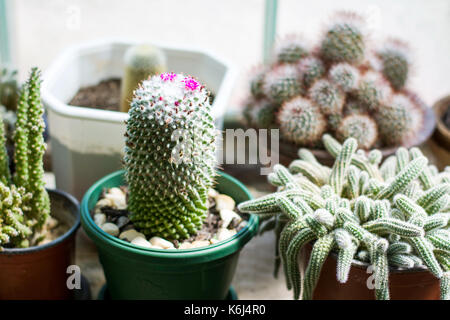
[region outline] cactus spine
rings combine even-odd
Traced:
[[[199,230],[207,213],[207,191],[213,184],[215,160],[215,138],[216,134],[207,89],[196,80],[183,74],[164,73],[143,82],[136,91],[129,113],[126,135],[126,144],[124,161],[130,193],[129,206],[132,221],[144,234],[161,236],[170,239],[187,238]]]
[[[417,150],[400,149],[380,166],[381,154],[377,149],[366,155],[358,150],[356,140],[350,137],[341,145],[329,135],[323,135],[323,144],[337,160],[331,169],[320,164],[311,153],[304,149],[299,150],[300,159],[293,162],[288,170],[280,165],[275,166],[269,180],[278,188],[277,192],[239,204],[241,212],[260,214],[282,215],[287,221],[278,238],[278,249],[284,268],[288,288],[294,290],[294,298],[298,299],[303,288],[302,299],[311,299],[323,265],[330,252],[337,252],[337,280],[343,284],[347,281],[354,260],[370,263],[374,267],[375,285],[375,298],[380,299],[389,299],[389,268],[426,268],[441,281],[441,299],[449,299],[450,235],[448,228],[449,219],[450,187],[447,175],[450,169],[440,173],[428,166],[428,160]],[[304,276],[299,271],[297,260],[299,251],[306,243],[315,241]],[[426,171],[429,179],[421,179]],[[310,185],[301,180],[309,180]]]
[[[134,90],[138,87],[139,83],[146,79],[150,76],[161,73],[166,71],[166,58],[164,53],[158,48],[154,46],[146,44],[139,45],[133,46],[126,51],[124,59],[125,64],[124,75],[122,79],[120,110],[125,113],[129,110],[133,95]]]

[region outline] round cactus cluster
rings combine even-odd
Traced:
[[[130,193],[129,202],[130,218],[138,229],[146,235],[160,236],[167,239],[182,239],[194,234],[200,229],[207,214],[207,194],[214,181],[215,173],[216,132],[208,92],[205,87],[192,77],[171,73],[162,73],[142,82],[134,94],[127,123],[124,163]]]
[[[410,57],[408,46],[399,40],[388,39],[378,47],[369,42],[363,18],[355,13],[339,12],[331,19],[316,46],[310,47],[302,36],[291,35],[279,41],[274,48],[272,62],[268,65],[256,69],[252,74],[250,82],[250,98],[245,100],[244,115],[248,126],[260,128],[280,128],[281,139],[299,146],[312,146],[323,147],[320,139],[321,133],[325,132],[333,135],[341,141],[349,137],[354,137],[362,149],[390,147],[404,144],[415,138],[423,127],[423,110],[421,103],[407,87],[407,83],[410,67]],[[295,114],[289,115],[287,110],[296,110]]]

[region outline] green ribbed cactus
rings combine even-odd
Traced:
[[[274,60],[279,63],[294,63],[305,57],[309,54],[308,46],[305,40],[301,36],[295,35],[289,35],[283,39],[278,42],[275,48],[274,53]]]
[[[410,150],[401,148],[380,166],[382,156],[380,151],[373,150],[367,154],[357,149],[356,139],[348,138],[342,145],[329,135],[323,135],[323,144],[336,159],[332,168],[321,165],[307,149],[299,149],[300,159],[293,162],[288,169],[280,165],[276,165],[268,180],[278,188],[277,192],[239,204],[239,211],[273,216],[286,222],[277,237],[278,253],[283,264],[287,287],[293,290],[294,298],[312,299],[324,262],[332,251],[337,255],[337,280],[341,283],[346,283],[356,260],[372,266],[375,283],[374,293],[377,299],[389,299],[389,268],[416,269],[427,269],[441,281],[441,298],[449,300],[450,276],[450,166],[439,174],[416,147]],[[297,260],[300,250],[308,243],[312,243],[312,250],[304,273],[300,269]]]
[[[318,143],[326,128],[326,120],[320,111],[319,107],[315,105],[310,101],[301,97],[297,97],[284,103],[281,108],[278,114],[278,122],[280,126],[280,131],[283,138],[289,141],[302,145],[314,145]]]
[[[28,81],[21,88],[17,112],[16,132],[14,136],[15,144],[15,155],[16,173],[13,179],[15,184],[11,182],[9,169],[4,161],[5,155],[1,157],[0,198],[0,246],[17,247],[25,247],[36,244],[42,237],[33,238],[36,234],[41,232],[50,214],[50,200],[44,186],[43,175],[43,158],[45,147],[43,136],[44,127],[43,114],[44,110],[40,96],[40,71],[36,68],[32,68]]]
[[[404,87],[407,79],[410,67],[409,66],[410,62],[408,48],[406,44],[399,40],[393,39],[387,41],[381,49],[377,51],[377,56],[380,58],[382,66],[382,72],[385,77],[390,83],[395,90],[399,90]]]
[[[366,50],[365,37],[363,33],[364,24],[362,18],[357,15],[352,13],[341,12],[337,14],[329,28],[328,28],[320,46],[320,53],[324,60],[330,62],[339,62],[358,63],[362,62]]]
[[[6,147],[5,128],[2,115],[0,113],[0,180],[3,184],[8,185],[11,183],[11,175],[9,167],[9,158]]]
[[[376,122],[368,115],[360,114],[355,114],[353,115],[349,115],[342,119],[336,133],[337,138],[341,141],[343,141],[348,138],[351,137],[355,138],[362,149],[370,149],[378,139],[378,131]]]
[[[169,239],[181,239],[197,233],[200,228],[207,213],[207,194],[214,181],[215,167],[216,133],[209,100],[209,94],[204,86],[191,77],[172,73],[164,73],[143,82],[135,92],[127,123],[124,163],[130,196],[129,201],[130,218],[143,234],[159,236]]]
[[[296,69],[293,65],[287,64],[282,64],[274,67],[266,74],[263,87],[264,92],[267,97],[274,103],[278,105],[286,101],[295,96],[299,95],[301,91],[301,87],[298,78],[298,73]]]
[[[122,79],[121,90],[121,96],[120,109],[122,112],[126,112],[130,109],[130,104],[133,98],[133,93],[134,91],[142,81],[153,75],[165,72],[167,68],[166,63],[166,58],[164,52],[155,46],[147,44],[131,46],[126,52],[124,58],[124,75]]]

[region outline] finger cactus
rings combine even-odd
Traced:
[[[43,114],[44,110],[40,96],[40,71],[36,68],[32,68],[28,81],[23,86],[20,92],[17,114],[16,131],[14,136],[15,142],[15,153],[16,173],[13,179],[10,179],[9,167],[5,164],[5,155],[1,156],[0,189],[0,247],[25,247],[36,244],[42,237],[33,237],[38,233],[42,235],[43,228],[50,214],[50,199],[44,186],[43,173],[43,158],[45,147],[43,136],[44,127]]]
[[[130,47],[126,52],[124,58],[124,75],[122,79],[120,109],[123,113],[129,110],[133,95],[134,90],[138,87],[139,83],[146,79],[150,76],[161,73],[166,71],[166,57],[162,50],[152,45],[145,44],[141,44]]]
[[[353,115],[349,115],[343,118],[336,133],[337,137],[341,142],[350,137],[355,138],[362,149],[370,149],[374,145],[378,138],[378,131],[376,122],[372,118],[367,115],[361,114],[355,114]]]
[[[135,92],[129,113],[126,132],[126,143],[124,160],[125,172],[130,194],[128,207],[131,213],[130,219],[143,234],[163,237],[167,239],[181,239],[197,233],[200,228],[207,213],[207,192],[214,182],[215,170],[216,133],[209,100],[209,94],[205,87],[192,77],[171,73],[163,73],[143,82]]]
[[[280,104],[300,94],[301,89],[300,84],[298,80],[298,73],[296,69],[293,65],[285,64],[276,66],[266,74],[263,87],[265,94],[272,102],[276,104]]]
[[[363,60],[366,49],[365,37],[363,32],[364,22],[362,18],[356,14],[344,12],[338,12],[326,32],[320,46],[320,53],[324,60],[328,62],[345,62],[358,64]]]
[[[283,138],[289,141],[302,145],[314,145],[321,140],[320,138],[326,129],[326,120],[320,111],[319,107],[315,105],[310,101],[301,97],[297,97],[284,103],[280,109],[278,116],[278,122],[280,126],[280,131]]]
[[[323,264],[331,252],[337,253],[337,281],[346,283],[356,260],[374,268],[375,292],[376,299],[389,299],[389,269],[426,269],[441,281],[441,299],[449,299],[450,237],[449,227],[450,213],[450,185],[446,175],[450,168],[441,173],[435,171],[428,166],[428,161],[419,151],[402,149],[381,164],[381,151],[373,150],[367,155],[358,149],[356,139],[348,138],[342,145],[328,135],[323,135],[323,143],[336,159],[332,168],[321,165],[307,149],[299,149],[300,159],[293,162],[288,169],[277,164],[269,179],[277,188],[276,192],[257,199],[244,202],[239,205],[241,212],[269,215],[284,218],[286,222],[277,239],[278,251],[282,261],[288,289],[293,289],[294,298],[310,299],[314,298],[314,289],[319,279]],[[300,251],[308,243],[312,243],[312,250],[304,274],[300,271],[297,259]],[[411,186],[419,196],[411,199]],[[441,202],[436,211],[428,209]],[[429,176],[424,180],[424,174]]]

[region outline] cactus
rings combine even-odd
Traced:
[[[16,70],[11,71],[7,67],[3,67],[0,71],[0,105],[3,105],[7,110],[14,111],[16,110],[17,103],[18,97],[18,86],[16,78],[17,74]]]
[[[309,97],[314,103],[320,107],[322,113],[326,115],[340,114],[342,111],[344,103],[344,97],[341,91],[335,86],[327,80],[322,79],[315,82],[311,87],[308,92]]]
[[[274,60],[278,63],[295,63],[308,55],[308,47],[304,39],[297,35],[290,35],[278,42],[274,50]]]
[[[362,108],[366,109],[368,111],[375,111],[380,109],[383,104],[387,103],[391,95],[391,90],[389,85],[385,79],[379,74],[373,71],[369,71],[362,76],[355,93],[356,98]]]
[[[283,65],[278,65],[273,68],[266,74],[263,87],[266,96],[274,103],[279,105],[288,100],[300,94],[301,90],[300,84],[298,80],[298,73],[296,69],[293,65],[285,64],[281,64]]]
[[[255,101],[252,99],[247,103],[246,108],[244,112],[248,125],[258,128],[270,128],[275,126],[276,118],[276,112],[278,109],[275,105],[266,99],[265,98]]]
[[[389,268],[426,268],[441,281],[441,299],[449,299],[450,241],[449,223],[450,181],[445,178],[448,170],[440,173],[429,167],[427,159],[416,149],[407,150],[403,147],[381,164],[381,151],[373,150],[367,155],[357,148],[356,140],[350,137],[341,145],[329,135],[324,135],[322,139],[325,146],[336,159],[332,168],[323,167],[307,149],[299,149],[300,159],[292,162],[288,169],[276,164],[269,180],[278,188],[276,192],[257,199],[244,202],[239,205],[241,212],[279,216],[287,220],[278,237],[278,250],[284,269],[288,289],[293,289],[294,298],[298,299],[302,290],[302,299],[311,299],[323,265],[330,252],[337,253],[337,280],[342,283],[347,282],[354,260],[372,264],[374,269],[375,283],[375,298],[380,299],[389,299]],[[314,242],[304,275],[300,272],[297,260],[300,249],[310,242]]]
[[[365,37],[363,31],[364,26],[362,18],[355,14],[343,12],[341,12],[336,15],[332,24],[328,28],[320,46],[320,53],[324,60],[330,62],[345,62],[357,64],[362,62],[366,50]]]
[[[278,116],[278,122],[280,126],[281,135],[287,140],[300,145],[314,145],[321,140],[320,139],[326,128],[326,121],[319,108],[308,100],[301,97],[297,97],[284,103],[281,107]]]
[[[325,73],[325,67],[323,63],[319,58],[311,56],[312,57],[307,57],[300,60],[297,66],[299,71],[301,84],[303,89],[306,90],[318,79],[320,79]]]
[[[412,113],[413,106],[410,100],[405,96],[401,94],[398,94],[393,96],[392,100],[387,104],[379,108],[375,116],[378,125],[380,136],[383,141],[386,145],[399,145],[403,143],[417,131],[416,125]]]
[[[143,234],[161,236],[168,239],[177,239],[186,238],[196,233],[201,227],[207,212],[207,192],[212,185],[215,174],[215,140],[216,134],[207,89],[192,77],[171,73],[164,73],[143,82],[135,92],[131,107],[127,124],[124,163],[130,193],[129,202],[130,218]]]
[[[11,182],[11,176],[9,168],[9,157],[6,148],[5,129],[5,125],[3,125],[3,118],[1,114],[0,115],[0,182],[1,182],[5,185],[9,185]]]
[[[166,71],[166,58],[164,53],[158,48],[154,46],[146,44],[131,46],[126,52],[124,58],[124,75],[122,79],[120,109],[123,113],[129,110],[134,90],[138,87],[139,83],[146,79],[150,76],[161,73]]]
[[[267,71],[265,68],[261,67],[256,67],[251,71],[250,82],[250,92],[252,96],[256,99],[258,99],[264,97],[263,85],[264,83],[265,74]]]
[[[21,88],[17,112],[16,132],[14,136],[15,147],[16,174],[14,178],[14,185],[11,180],[9,169],[4,162],[6,156],[1,156],[0,197],[0,246],[17,247],[25,247],[38,244],[39,240],[43,238],[43,228],[50,214],[50,202],[48,194],[44,187],[43,174],[43,156],[45,149],[45,144],[43,139],[44,123],[42,116],[44,111],[40,96],[40,71],[36,68],[32,68],[28,82]],[[40,237],[34,237],[39,233]]]
[[[378,139],[378,131],[376,122],[368,115],[360,114],[356,114],[354,115],[349,115],[343,118],[337,131],[336,134],[339,140],[343,141],[351,136],[357,140],[359,146],[364,149],[370,149]]]
[[[350,92],[356,89],[358,85],[360,76],[359,70],[353,66],[347,63],[339,63],[332,66],[329,71],[329,75],[330,81],[344,92]]]
[[[395,90],[399,90],[404,87],[408,76],[410,60],[409,55],[409,50],[407,45],[401,41],[396,39],[391,39],[384,44],[383,48],[377,51],[377,56],[380,58],[382,66],[382,72],[385,77],[390,83]]]

